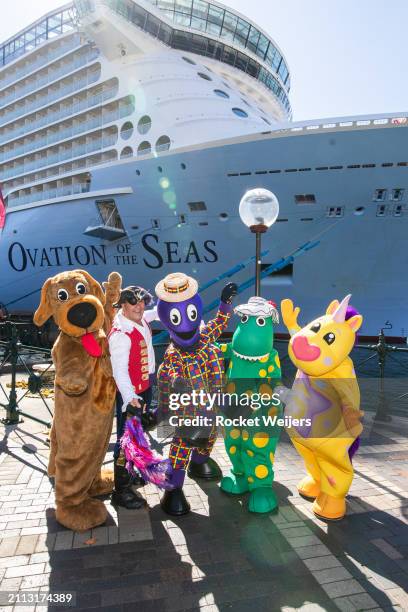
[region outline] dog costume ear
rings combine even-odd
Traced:
[[[41,299],[40,304],[38,308],[34,314],[33,320],[36,325],[40,327],[52,316],[52,308],[50,300],[48,293],[49,288],[52,278],[49,278],[44,284],[41,290]]]
[[[104,306],[106,300],[105,295],[101,286],[87,271],[83,270],[74,270],[75,274],[76,273],[82,274],[86,279],[90,286],[92,292],[100,301]]]

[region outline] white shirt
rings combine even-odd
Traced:
[[[118,389],[121,394],[123,401],[122,411],[125,411],[128,404],[134,399],[141,399],[136,393],[129,376],[129,359],[131,344],[130,338],[127,334],[132,332],[135,327],[142,334],[146,343],[148,354],[148,360],[149,374],[154,374],[155,370],[155,357],[152,340],[152,335],[148,323],[158,319],[157,307],[144,312],[141,324],[137,324],[124,316],[121,309],[117,314],[114,319],[112,327],[120,330],[109,337],[109,344],[113,374]]]

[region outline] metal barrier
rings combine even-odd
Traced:
[[[4,333],[5,340],[0,341],[0,350],[2,354],[0,365],[0,374],[6,369],[6,365],[10,369],[11,379],[10,390],[8,394],[4,386],[0,380],[0,389],[3,393],[8,403],[0,403],[0,406],[6,410],[6,417],[2,419],[2,423],[6,425],[13,425],[22,422],[21,415],[49,427],[51,426],[51,422],[39,418],[35,416],[22,411],[19,407],[19,405],[28,393],[34,394],[41,398],[52,420],[53,413],[42,391],[45,376],[52,366],[51,353],[50,349],[39,348],[23,344],[20,340],[19,328],[23,332],[27,325],[24,323],[18,323],[7,321],[0,324]],[[22,369],[28,375],[27,390],[21,397],[17,398],[17,372]],[[42,356],[42,363],[47,362],[47,367],[39,375],[34,371],[27,358],[37,356]]]

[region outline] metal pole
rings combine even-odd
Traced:
[[[10,333],[9,350],[11,370],[11,388],[9,396],[9,402],[6,408],[6,418],[2,419],[2,423],[6,425],[12,425],[17,424],[22,421],[19,414],[17,401],[16,384],[16,371],[18,359],[18,348],[19,344],[16,326],[9,324]]]
[[[378,339],[377,349],[378,357],[378,362],[380,371],[379,388],[379,403],[376,415],[374,419],[375,421],[390,422],[392,418],[388,411],[388,398],[387,398],[384,384],[385,380],[385,369],[386,357],[388,349],[383,329],[381,329]]]
[[[255,295],[260,297],[260,283],[261,261],[261,233],[256,231],[256,246],[255,279]]]

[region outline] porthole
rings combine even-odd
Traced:
[[[142,116],[138,123],[137,128],[138,132],[141,134],[145,134],[150,130],[151,126],[151,119],[149,116],[145,115],[143,116]]]
[[[134,129],[132,122],[128,121],[122,125],[120,132],[120,135],[122,139],[127,140],[132,136]]]
[[[146,141],[144,141],[140,143],[137,150],[137,154],[140,156],[142,155],[146,155],[151,153],[151,146],[150,142]]]
[[[196,73],[203,79],[208,81],[212,81],[212,78],[208,75],[204,73],[200,72]]]
[[[222,223],[223,222],[227,221],[229,217],[227,213],[224,212],[219,214],[219,219]]]
[[[196,65],[196,62],[195,62],[191,59],[187,57],[183,56],[182,55],[182,59],[186,62],[192,65]]]
[[[365,210],[365,207],[363,206],[359,206],[354,209],[354,213],[356,216],[360,216],[364,214]]]
[[[133,156],[133,149],[130,147],[127,147],[123,148],[120,155],[120,159],[128,158]]]
[[[181,163],[181,165],[180,163],[181,169],[185,170],[186,168],[186,164],[185,163]]]
[[[217,96],[224,98],[228,98],[230,97],[228,93],[224,92],[224,91],[219,89],[215,89],[214,92]]]
[[[246,118],[248,117],[248,113],[242,109],[235,107],[232,110],[233,113],[242,118]]]
[[[170,147],[170,139],[167,135],[163,135],[158,138],[158,139],[155,146],[156,152],[160,152],[168,150]]]
[[[158,166],[158,172],[161,173],[162,173],[163,170],[161,166]]]
[[[140,174],[140,170],[137,169],[135,172],[137,176],[140,176],[141,172]]]

